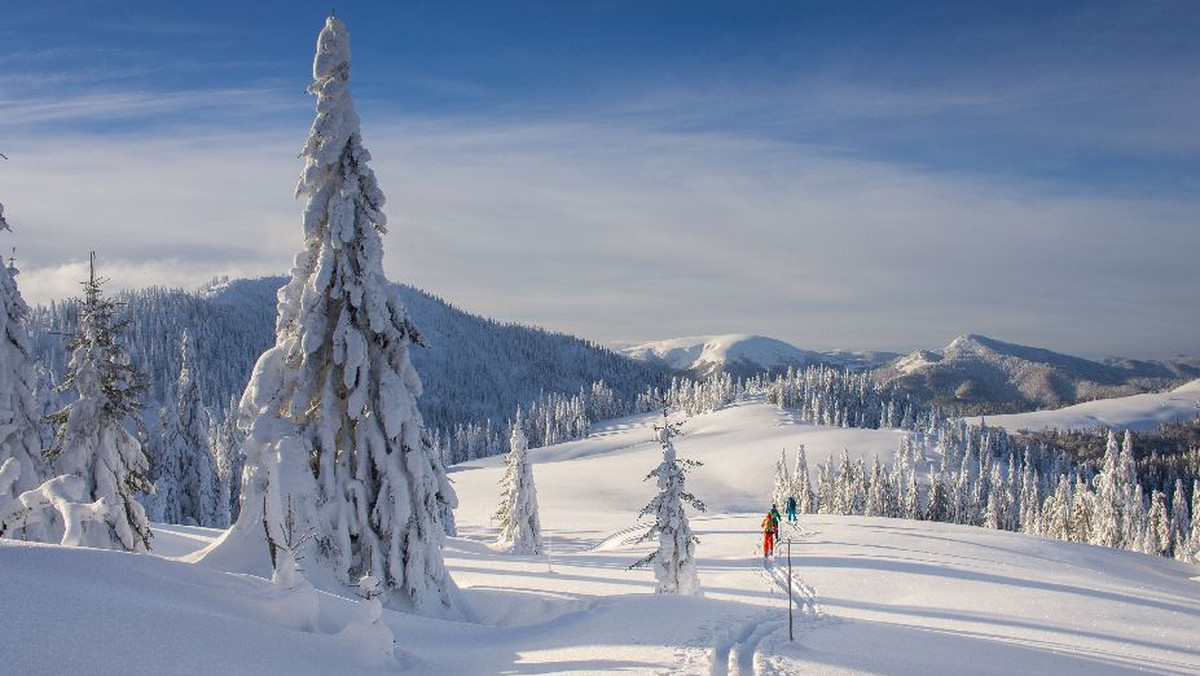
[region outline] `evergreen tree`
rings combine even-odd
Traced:
[[[1083,477],[1078,476],[1072,496],[1070,521],[1071,525],[1071,540],[1077,542],[1094,543],[1097,537],[1096,514],[1096,497]]]
[[[1026,533],[1036,533],[1041,516],[1041,498],[1039,494],[1039,480],[1028,449],[1026,449],[1022,465],[1021,485],[1019,497],[1019,531]]]
[[[138,439],[129,429],[139,421],[140,406],[138,398],[144,387],[143,377],[132,365],[116,339],[120,326],[113,322],[114,303],[103,296],[95,271],[95,257],[93,252],[80,313],[79,332],[67,343],[71,356],[63,388],[76,394],[75,400],[52,417],[57,429],[56,445],[47,453],[59,474],[80,477],[83,482],[82,501],[88,502],[102,501],[104,506],[104,527],[91,527],[80,540],[83,545],[143,552],[149,550],[152,534],[143,507],[137,500],[139,495],[152,489],[147,479],[148,460]]]
[[[987,499],[983,525],[988,528],[1000,530],[1006,529],[1006,516],[1009,510],[1008,493],[999,464],[992,464],[990,489]]]
[[[1186,553],[1186,544],[1190,526],[1187,501],[1184,492],[1184,485],[1181,479],[1176,480],[1171,506],[1170,532],[1172,545],[1172,555],[1179,560],[1184,560]]]
[[[784,510],[788,498],[792,493],[792,487],[793,481],[787,466],[786,449],[784,449],[776,462],[771,501],[780,511]]]
[[[868,492],[865,510],[865,516],[895,517],[893,507],[895,500],[891,493],[891,486],[877,454],[874,459],[868,484]]]
[[[903,518],[913,520],[919,519],[923,516],[920,499],[920,488],[918,482],[915,468],[910,467],[908,470],[904,493],[902,509],[903,514]]]
[[[226,408],[213,418],[214,422],[210,434],[210,442],[218,475],[219,488],[218,493],[225,502],[218,509],[218,513],[225,515],[225,527],[237,520],[240,512],[240,493],[239,489],[244,463],[244,456],[240,451],[244,438],[238,427],[237,418],[239,403],[236,397],[232,397]]]
[[[638,566],[653,563],[657,582],[656,592],[686,595],[701,595],[695,563],[695,549],[698,539],[693,535],[685,509],[686,504],[703,513],[705,505],[685,489],[685,475],[691,468],[702,465],[697,461],[678,458],[672,439],[680,434],[679,424],[669,422],[665,408],[662,424],[655,427],[663,453],[663,460],[645,479],[656,478],[659,492],[641,511],[640,516],[653,515],[655,520],[642,540],[658,538],[658,548],[633,566]]]
[[[278,549],[292,536],[283,525],[286,508],[297,533],[311,535],[314,552],[304,574],[323,588],[344,588],[367,574],[381,580],[383,604],[433,614],[459,614],[467,609],[443,562],[444,509],[457,501],[416,405],[423,386],[410,361],[409,347],[422,342],[395,289],[385,280],[382,261],[383,195],[368,164],[370,155],[361,142],[358,118],[349,92],[350,48],[345,24],[330,16],[319,36],[313,68],[317,114],[304,152],[305,164],[296,192],[307,199],[303,221],[305,248],[296,257],[289,282],[279,293],[275,346],[260,357],[242,400],[241,415],[247,429],[241,510],[237,523],[207,554],[216,557],[223,549],[256,549],[275,566]]]
[[[12,264],[5,266],[0,259],[0,466],[12,458],[16,474],[10,489],[16,495],[35,488],[43,482],[44,467],[42,461],[41,416],[35,395],[37,382],[34,370],[30,341],[26,325],[29,309],[23,300],[16,284],[17,270]],[[40,527],[31,527],[29,532],[7,534],[11,536],[42,539]],[[11,230],[3,217],[3,206],[0,204],[0,230]]]
[[[1200,479],[1193,482],[1191,513],[1191,528],[1185,544],[1185,552],[1182,560],[1188,561],[1194,563],[1200,563]]]
[[[828,456],[825,463],[817,465],[817,512],[821,514],[835,514],[836,489],[833,477],[831,476],[832,456]]]
[[[1128,510],[1124,498],[1125,491],[1122,480],[1120,448],[1114,432],[1110,430],[1108,434],[1102,469],[1096,480],[1096,499],[1095,521],[1092,525],[1092,544],[1118,548],[1125,545],[1125,517]]]
[[[810,480],[807,457],[804,445],[800,443],[797,454],[795,469],[792,475],[792,484],[791,495],[795,498],[797,505],[797,511],[802,514],[815,513],[815,497]]]
[[[214,526],[218,520],[217,511],[216,470],[208,440],[209,414],[201,399],[201,389],[194,368],[194,354],[188,333],[185,329],[180,342],[181,366],[176,386],[177,400],[174,409],[176,416],[168,422],[165,443],[177,448],[181,463],[180,491],[182,523]]]
[[[1152,493],[1147,525],[1145,532],[1143,549],[1144,553],[1159,556],[1170,556],[1172,546],[1169,517],[1167,512],[1165,495],[1161,491],[1156,490]]]
[[[542,553],[542,541],[536,491],[531,467],[527,455],[527,444],[520,411],[517,411],[510,437],[510,451],[506,458],[506,470],[501,482],[502,493],[500,505],[494,517],[499,521],[500,529],[497,544],[499,548],[515,554],[536,555]]]
[[[953,507],[950,502],[949,491],[943,467],[939,466],[936,470],[930,469],[930,484],[928,500],[924,516],[926,520],[938,522],[953,522]]]
[[[1046,506],[1043,511],[1044,517],[1044,524],[1043,531],[1050,537],[1063,540],[1072,540],[1072,524],[1071,520],[1073,497],[1071,491],[1071,480],[1065,475],[1060,475],[1055,492],[1046,498]]]

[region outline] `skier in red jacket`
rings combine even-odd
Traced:
[[[773,505],[771,509],[764,518],[761,525],[764,537],[763,544],[763,549],[764,557],[770,557],[774,555],[774,545],[778,537],[778,533],[780,517],[777,506]]]

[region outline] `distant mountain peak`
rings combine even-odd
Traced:
[[[1170,387],[1183,379],[1196,377],[1198,371],[1184,363],[1139,362],[1131,360],[1102,363],[1045,349],[1006,342],[978,334],[968,333],[957,337],[940,350],[917,350],[878,369],[878,377],[941,404],[964,406],[971,410],[1006,412],[1050,406],[1055,407],[1090,399],[1128,395]]]
[[[721,371],[742,375],[785,370],[789,367],[803,368],[815,364],[825,364],[851,368],[872,368],[898,355],[890,353],[842,350],[823,352],[804,350],[777,339],[755,334],[726,334],[693,336],[648,342],[621,349],[622,353],[635,359],[659,363],[678,371],[685,371],[700,375]]]

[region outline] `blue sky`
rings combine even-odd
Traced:
[[[482,314],[546,326],[602,341],[633,341],[704,333],[758,332],[811,348],[906,349],[939,345],[965,331],[1092,356],[1199,354],[1200,227],[1200,6],[1193,2],[429,2],[335,4],[352,33],[355,98],[389,205],[388,273]],[[299,204],[290,199],[313,106],[306,93],[312,47],[330,3],[4,2],[0,30],[0,153],[0,195],[14,229],[23,292],[34,301],[72,293],[88,249],[97,249],[115,286],[195,285],[216,274],[253,275],[284,272],[299,244]]]

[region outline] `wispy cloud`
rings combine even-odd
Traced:
[[[1200,280],[1190,254],[1200,247],[1200,206],[1193,201],[1070,195],[1036,182],[997,181],[918,170],[892,163],[859,159],[796,143],[720,133],[668,131],[602,115],[592,120],[499,124],[414,118],[365,120],[364,135],[388,200],[391,231],[386,240],[388,273],[489,316],[535,323],[601,340],[627,340],[754,330],[811,347],[903,348],[938,344],[966,330],[1091,354],[1166,355],[1200,344],[1200,319],[1185,311]],[[0,174],[27,297],[40,302],[77,289],[78,264],[90,249],[99,249],[115,286],[162,284],[195,286],[218,274],[253,275],[284,272],[300,245],[298,204],[291,197],[304,128],[270,134],[207,130],[193,134],[49,137],[22,149],[21,160],[0,164]]]
[[[275,114],[303,110],[296,98],[281,96],[278,88],[271,86],[208,90],[146,91],[121,90],[54,97],[33,97],[0,101],[0,129],[10,129],[10,137],[21,138],[38,126],[87,125],[94,126],[114,121],[143,120],[158,122],[181,119],[194,126],[206,124],[224,125],[251,117],[259,118],[265,124],[276,122]]]

